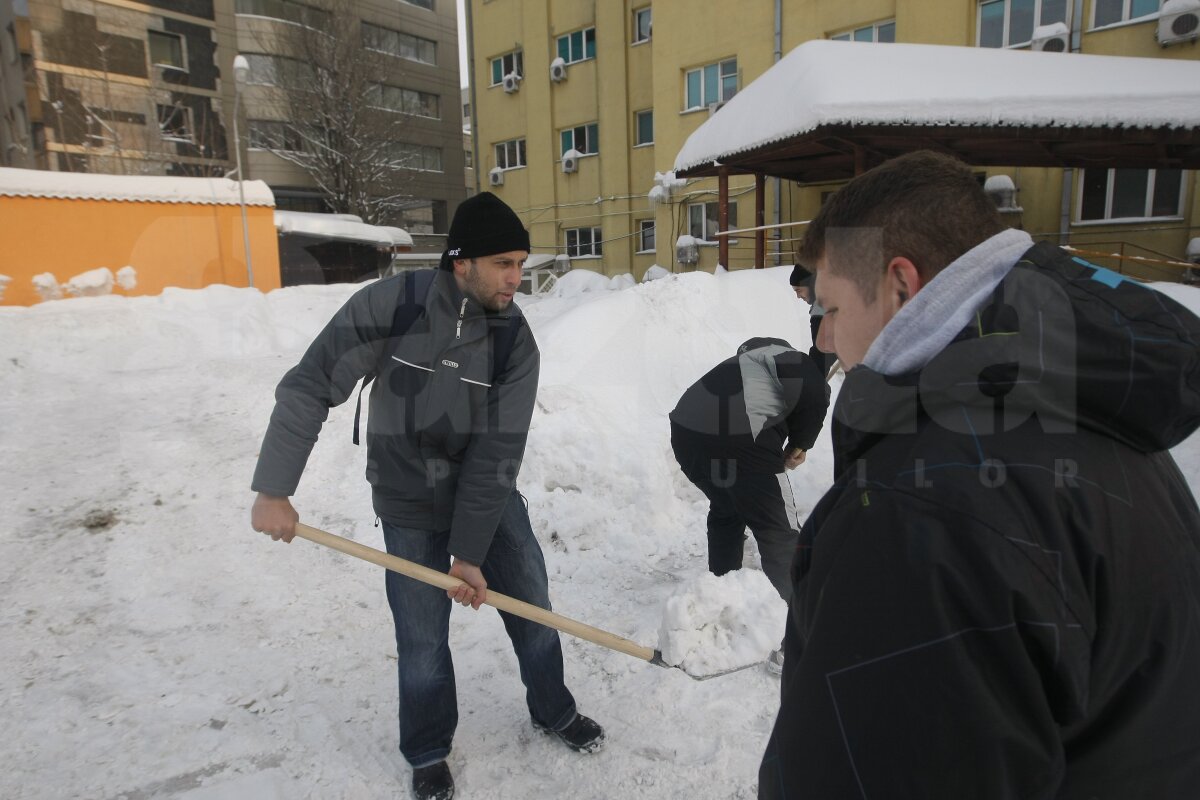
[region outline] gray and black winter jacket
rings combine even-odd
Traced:
[[[397,307],[406,301],[404,275],[372,283],[352,296],[315,339],[297,366],[286,374],[276,389],[276,403],[262,447],[251,489],[277,496],[292,496],[330,408],[348,400],[361,377],[376,373],[369,401],[367,478],[372,487],[374,510],[383,520],[396,525],[428,530],[450,530],[449,551],[454,556],[479,565],[484,560],[521,463],[537,390],[540,356],[533,336],[515,303],[501,313],[489,312],[460,292],[451,273],[438,271],[423,302],[424,309],[401,337],[389,338]],[[510,324],[520,324],[502,373],[493,377],[494,332]]]

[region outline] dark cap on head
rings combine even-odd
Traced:
[[[800,264],[796,264],[791,274],[789,284],[794,287],[805,285],[808,280],[812,277],[812,272]]]
[[[462,202],[458,207],[450,226],[447,239],[447,248],[442,257],[440,267],[446,270],[453,270],[453,260],[471,258],[519,250],[530,251],[529,234],[514,211],[491,192],[483,192]]]
[[[739,355],[749,351],[774,345],[782,346],[789,349],[793,349],[789,342],[783,339],[768,337],[754,337],[746,341],[738,347],[737,354]]]

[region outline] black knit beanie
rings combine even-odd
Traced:
[[[440,267],[449,271],[453,271],[453,261],[518,250],[529,251],[530,245],[529,234],[514,211],[491,192],[484,192],[467,199],[459,205],[450,226],[447,239],[447,248],[442,257]]]
[[[796,264],[792,272],[790,278],[790,285],[794,287],[805,285],[808,280],[812,277],[812,273],[802,265]]]

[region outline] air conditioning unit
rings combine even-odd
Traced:
[[[578,170],[579,159],[580,155],[577,151],[571,150],[566,153],[562,158],[561,165],[563,173],[569,174],[574,173]]]
[[[1048,52],[1070,52],[1070,31],[1064,22],[1057,22],[1053,24],[1040,26],[1035,29],[1032,36],[1031,46],[1032,50]]]
[[[567,68],[565,63],[561,57],[554,59],[550,66],[550,77],[553,82],[561,82],[567,78]]]
[[[489,184],[492,186],[504,186],[504,170],[498,167],[496,167],[489,171]]]
[[[1164,46],[1200,38],[1200,0],[1168,0],[1163,5],[1159,15],[1157,31],[1157,41]]]
[[[506,93],[512,93],[518,91],[521,78],[517,73],[513,72],[508,74],[503,77],[503,88]]]
[[[710,103],[707,107],[709,116],[711,117],[716,113],[722,108],[723,108],[727,101],[716,101],[718,102]]]

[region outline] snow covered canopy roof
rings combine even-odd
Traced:
[[[172,176],[133,176],[85,173],[59,172],[10,168],[0,168],[0,196],[99,200],[210,205],[239,205],[238,182],[223,178],[203,178]],[[264,181],[254,180],[244,182],[245,201],[247,205],[275,207],[274,195]]]
[[[404,229],[366,224],[360,218],[350,215],[275,210],[275,226],[280,234],[299,234],[317,238],[342,240],[388,247],[396,245],[412,245],[412,239]]]
[[[1108,167],[1112,166],[1200,168],[1200,62],[1192,61],[909,44],[877,44],[813,40],[800,45],[735,96],[687,139],[675,160],[676,173],[686,177],[716,175],[721,164],[732,173],[756,173],[809,183],[844,179],[891,157],[922,148],[954,153],[968,163],[981,166]]]

